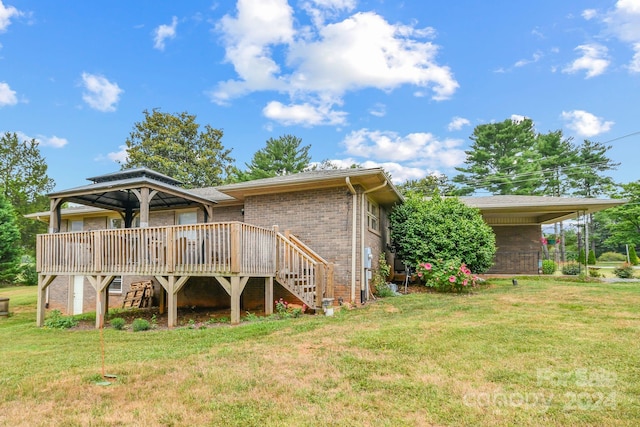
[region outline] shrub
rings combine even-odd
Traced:
[[[379,259],[378,268],[374,272],[372,278],[372,283],[374,290],[375,295],[382,298],[387,297],[395,296],[395,293],[391,290],[387,284],[387,279],[389,276],[391,267],[387,264],[385,254],[381,252]]]
[[[123,330],[125,326],[126,323],[124,319],[122,318],[115,318],[110,320],[110,324],[114,329],[119,330]]]
[[[595,251],[589,251],[587,262],[588,265],[595,265],[596,263]]]
[[[19,266],[17,275],[15,279],[15,283],[21,285],[25,285],[32,286],[37,285],[38,281],[38,274],[36,270],[36,263],[34,258],[30,256],[22,256],[22,261]]]
[[[585,249],[581,249],[579,252],[577,260],[578,263],[584,265],[586,261]]]
[[[575,262],[566,262],[562,267],[562,274],[567,275],[576,275],[580,274],[581,269],[580,264],[579,264]]]
[[[145,331],[150,329],[150,323],[146,319],[136,318],[132,323],[132,330],[135,332],[141,331]]]
[[[464,263],[460,263],[457,259],[444,262],[438,262],[434,264],[427,262],[419,264],[416,269],[418,277],[426,286],[431,287],[441,292],[464,292],[469,291],[477,285],[477,277],[473,275]]]
[[[50,315],[45,321],[45,326],[49,328],[60,329],[68,329],[77,326],[78,322],[79,321],[71,316],[63,316],[59,310],[53,310]]]
[[[603,253],[598,257],[598,261],[603,262],[624,262],[626,259],[625,255],[623,254],[618,253],[614,252],[604,252],[606,253]]]
[[[552,260],[543,260],[542,263],[542,270],[543,274],[549,275],[554,274],[557,269],[557,264]]]
[[[629,248],[629,263],[635,266],[636,265],[638,265],[640,261],[639,261],[634,245],[631,245]]]
[[[590,268],[588,269],[589,275],[589,277],[597,278],[602,276],[599,272],[597,268]]]
[[[623,263],[623,264],[613,269],[614,274],[619,278],[633,278],[633,268],[631,264],[629,263]]]
[[[408,193],[405,203],[395,207],[389,217],[391,232],[397,256],[411,265],[438,260],[460,260],[471,270],[480,273],[486,271],[492,264],[496,250],[495,243],[495,236],[490,226],[485,223],[478,209],[469,207],[455,197],[443,198],[437,195],[428,200],[415,193]]]

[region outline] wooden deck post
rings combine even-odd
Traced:
[[[269,315],[273,314],[274,302],[273,286],[274,278],[272,277],[265,277],[265,315]]]
[[[324,293],[324,289],[326,273],[324,264],[319,263],[316,265],[317,273],[315,279],[315,308],[318,309],[322,307],[322,301]]]
[[[171,328],[177,326],[177,294],[174,290],[175,286],[175,276],[169,276],[168,279],[167,293],[168,307],[168,327]]]
[[[37,316],[36,323],[37,321],[37,326],[42,327],[44,324],[45,315],[46,293],[47,288],[56,276],[52,275],[44,275],[38,274],[38,284],[37,307]]]

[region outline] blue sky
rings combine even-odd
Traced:
[[[496,1],[270,0],[211,1],[70,1],[0,0],[0,132],[17,132],[22,138],[37,138],[58,190],[86,184],[85,178],[118,170],[125,140],[145,110],[196,114],[198,123],[224,129],[223,141],[241,169],[269,138],[291,133],[311,145],[312,160],[385,167],[397,182],[435,172],[455,176],[454,166],[462,166],[474,126],[521,116],[532,118],[539,133],[562,129],[564,136],[610,143],[609,157],[622,164],[610,176],[622,183],[639,180],[640,132],[638,101],[640,93],[640,0],[597,1],[539,0],[532,2]]]

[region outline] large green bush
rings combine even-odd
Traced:
[[[397,255],[405,262],[415,266],[425,262],[434,262],[456,260],[464,264],[474,273],[484,273],[492,264],[496,249],[494,231],[484,222],[478,209],[467,206],[455,197],[443,198],[437,195],[427,200],[416,194],[409,193],[404,203],[394,208],[390,215],[390,228]]]
[[[543,260],[542,263],[542,273],[548,275],[554,274],[557,269],[557,264],[552,260]]]
[[[579,263],[571,261],[566,263],[562,266],[562,274],[567,275],[576,275],[580,274],[581,271],[581,267]]]
[[[626,258],[624,254],[613,252],[604,252],[598,257],[598,261],[601,262],[622,262],[626,261]]]

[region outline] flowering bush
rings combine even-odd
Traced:
[[[440,261],[434,264],[428,262],[420,263],[416,269],[418,278],[427,286],[435,289],[441,292],[467,292],[477,285],[478,280],[477,276],[473,275],[468,267],[456,259],[444,262]]]

